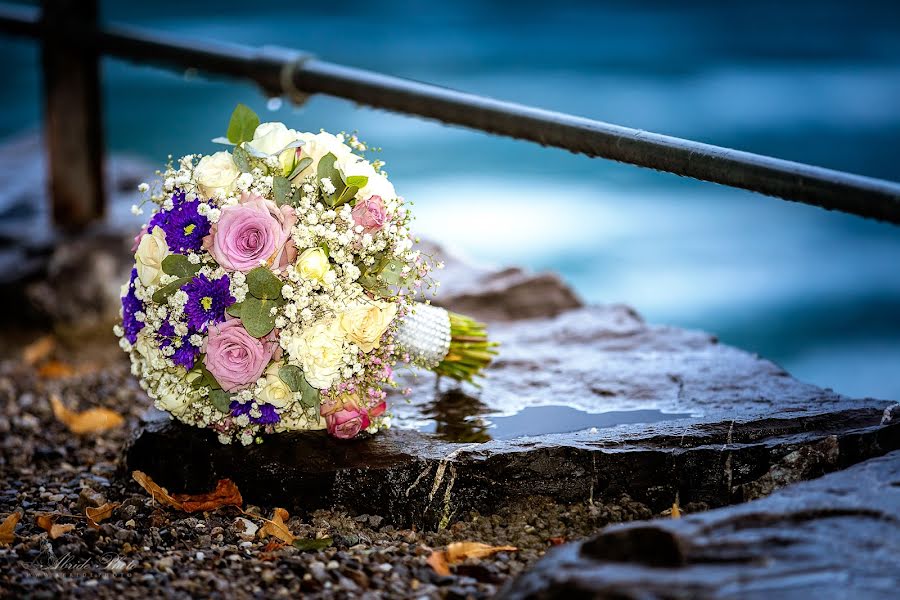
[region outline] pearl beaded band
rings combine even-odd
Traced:
[[[451,340],[451,330],[450,317],[448,311],[442,308],[431,305],[417,304],[411,313],[405,316],[400,324],[396,333],[395,342],[403,351],[409,353],[411,361],[425,368],[432,369],[442,362],[449,352]]]

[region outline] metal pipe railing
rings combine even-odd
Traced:
[[[72,44],[87,46],[99,53],[137,62],[167,65],[178,69],[193,68],[213,74],[254,80],[270,95],[326,94],[374,107],[401,112],[580,153],[681,175],[825,208],[900,224],[900,184],[610,124],[599,121],[488,98],[433,85],[322,61],[300,51],[192,40],[131,27],[109,26],[92,31],[62,32]],[[34,37],[46,35],[36,10],[0,7],[0,31]]]

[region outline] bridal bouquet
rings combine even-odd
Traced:
[[[159,187],[138,186],[152,206],[150,220],[135,240],[135,265],[122,292],[122,322],[114,329],[131,360],[132,371],[157,406],[187,424],[214,429],[223,443],[260,441],[260,433],[322,429],[341,439],[389,426],[385,389],[398,386],[392,372],[400,360],[461,380],[473,380],[496,354],[481,324],[421,301],[434,283],[430,275],[435,263],[416,249],[409,230],[411,215],[378,162],[364,159],[365,146],[353,136],[297,132],[280,123],[262,123],[250,109],[240,104],[233,114],[225,137],[214,140],[232,147],[208,156],[187,155],[161,173]]]

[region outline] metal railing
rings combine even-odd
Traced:
[[[96,0],[44,0],[42,9],[0,6],[0,31],[41,39],[46,109],[45,122],[54,217],[58,226],[76,229],[102,216],[104,210],[102,180],[102,126],[99,86],[99,56],[107,55],[129,60],[252,80],[269,95],[301,100],[311,94],[324,94],[375,107],[442,121],[492,133],[734,187],[789,200],[900,224],[900,184],[639,130],[461,92],[447,88],[326,62],[302,51],[269,47],[258,48],[217,42],[191,40],[128,26],[99,26]],[[82,159],[73,165],[71,150],[77,143]]]

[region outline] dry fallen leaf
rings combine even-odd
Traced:
[[[52,360],[44,363],[38,369],[38,375],[45,379],[61,379],[71,377],[76,374],[75,368],[68,364],[61,361]]]
[[[451,574],[447,562],[445,552],[440,550],[433,551],[426,561],[439,576],[448,576]]]
[[[566,542],[566,538],[562,536],[553,536],[555,537],[550,537],[548,541],[549,541],[550,545],[555,546],[561,545],[565,543]]]
[[[14,512],[5,518],[3,522],[0,525],[0,545],[9,545],[15,540],[15,528],[22,516],[22,512]]]
[[[275,508],[273,516],[271,520],[265,519],[265,524],[258,530],[258,536],[262,539],[272,536],[281,540],[289,544],[293,543],[296,538],[287,527],[285,521],[289,519],[289,515],[288,511],[282,508]]]
[[[37,515],[36,522],[38,526],[48,532],[50,538],[54,540],[66,533],[75,529],[75,524],[56,524],[55,521],[56,516],[44,514],[43,515]]]
[[[501,552],[514,552],[518,550],[515,546],[492,546],[475,542],[455,542],[448,545],[446,551],[446,556],[448,563],[452,565],[470,558],[483,558]]]
[[[124,423],[124,418],[114,411],[104,408],[94,408],[81,412],[72,411],[65,407],[59,397],[53,393],[50,398],[54,416],[68,428],[72,433],[81,434],[105,431],[120,426]]]
[[[99,523],[111,517],[114,509],[118,507],[118,503],[106,503],[99,507],[86,507],[85,512],[90,526],[96,529],[99,529]]]
[[[671,510],[671,518],[675,519],[679,519],[680,518],[682,513],[681,512],[680,508],[677,502],[673,504]]]
[[[23,361],[28,365],[33,366],[45,359],[52,353],[56,346],[56,338],[52,335],[45,335],[32,342],[25,347],[22,354]]]
[[[228,479],[220,479],[214,491],[202,494],[178,494],[172,495],[164,488],[155,483],[149,476],[140,471],[134,471],[131,476],[142,487],[159,503],[188,513],[213,510],[225,506],[231,505],[240,507],[243,503],[239,490],[234,482]]]
[[[426,562],[433,568],[436,573],[443,576],[450,575],[449,566],[459,563],[471,558],[479,559],[487,557],[500,552],[516,552],[518,548],[511,546],[492,546],[476,542],[455,542],[448,545],[446,550],[433,551]]]

